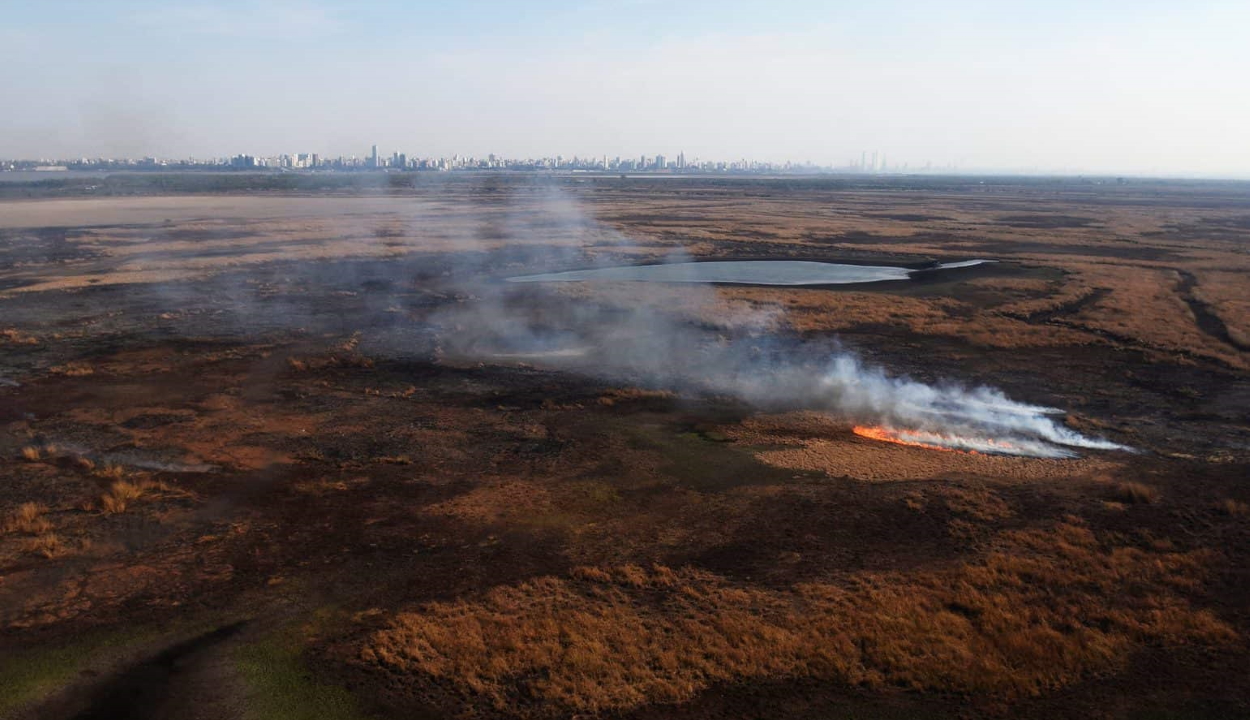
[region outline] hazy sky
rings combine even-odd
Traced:
[[[691,0],[384,2],[331,2],[327,0],[139,2],[0,1],[0,157],[229,155],[313,152],[364,156],[370,144],[415,155],[677,155],[710,159],[806,160],[835,165],[877,149],[894,165],[959,164],[964,168],[1250,176],[1250,0],[1148,0],[716,1]]]

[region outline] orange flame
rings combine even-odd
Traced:
[[[926,431],[910,430],[898,430],[883,426],[855,426],[852,431],[857,435],[871,439],[903,445],[948,452],[959,452],[976,455],[989,454],[1019,454],[1019,448],[1009,442],[987,438],[971,438]]]
[[[932,450],[980,455],[1002,455],[1044,457],[1071,457],[1075,454],[1061,450],[1053,450],[1043,445],[1020,443],[975,435],[962,435],[922,430],[897,429],[886,426],[855,426],[852,431],[857,435],[869,439]]]
[[[975,451],[962,451],[936,444],[929,443],[906,439],[896,430],[881,426],[855,426],[852,431],[860,437],[903,445],[947,452],[968,452],[972,454],[980,454]]]

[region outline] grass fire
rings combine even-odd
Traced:
[[[1242,716],[1250,693],[1250,622],[1240,568],[1250,565],[1250,360],[1241,341],[1250,327],[1236,280],[1250,270],[1247,192],[1239,185],[1154,181],[1120,185],[1054,179],[669,177],[474,173],[186,174],[172,171],[0,187],[0,717],[475,718],[1023,717]]]
[[[981,437],[974,437],[918,430],[902,430],[881,426],[867,426],[857,425],[851,430],[858,436],[879,441],[932,450],[954,452],[965,452],[973,454],[989,454],[1046,457],[1074,457],[1077,453],[1062,448],[1046,447],[1036,444],[1027,444]]]

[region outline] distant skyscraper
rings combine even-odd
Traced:
[[[369,167],[374,168],[379,167],[378,151],[377,144],[371,146],[371,152],[369,160]]]

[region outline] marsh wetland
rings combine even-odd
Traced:
[[[0,212],[0,717],[377,718],[1023,717],[1028,718],[1237,717],[1250,713],[1250,409],[1250,197],[1246,184],[1029,178],[665,179],[412,174],[348,179],[162,175],[3,184]],[[864,416],[894,423],[940,406],[944,425],[1027,433],[1089,440],[1061,458],[965,451],[985,446],[932,447],[930,434],[863,432]],[[696,269],[698,282],[633,282],[641,272],[684,281]]]

